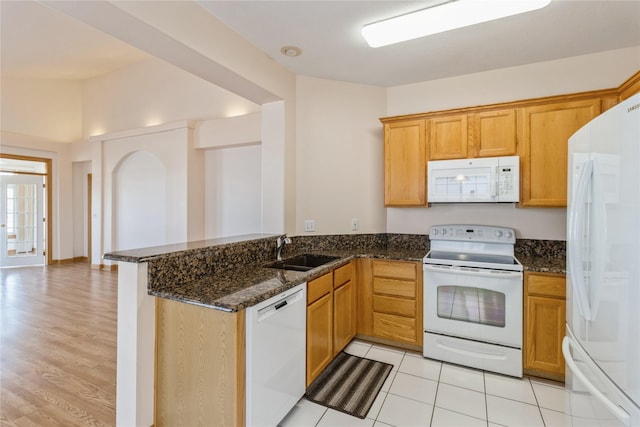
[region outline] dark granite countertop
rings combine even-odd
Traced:
[[[562,274],[566,274],[566,260],[564,257],[560,258],[549,258],[528,256],[530,257],[519,256],[518,259],[524,267],[524,271],[553,273]]]
[[[151,295],[231,312],[238,311],[252,306],[302,283],[312,280],[345,264],[356,258],[371,258],[412,261],[421,261],[424,255],[424,251],[406,250],[369,249],[365,251],[317,251],[307,252],[322,255],[339,256],[336,260],[305,272],[268,268],[262,264],[228,269],[196,280],[177,283],[173,282],[166,282],[150,287],[149,294]]]
[[[109,260],[136,263],[144,262],[157,257],[187,251],[209,248],[211,247],[230,246],[236,243],[269,238],[275,239],[278,235],[257,233],[252,234],[222,238],[172,244],[136,249],[117,251],[105,254],[103,258]]]
[[[149,262],[148,290],[150,295],[231,312],[250,307],[306,281],[312,280],[347,263],[354,258],[372,258],[421,262],[428,251],[428,237],[423,235],[390,235],[318,236],[312,242],[308,238],[294,237],[294,243],[283,257],[287,258],[302,253],[337,256],[336,260],[306,272],[276,269],[266,267],[275,257],[275,234],[253,234],[241,236],[114,252],[104,255],[105,259],[131,263]],[[565,261],[561,246],[559,251],[555,242],[524,241],[521,253],[516,255],[526,271],[565,274]]]
[[[263,265],[253,265],[226,270],[198,280],[179,283],[168,283],[149,289],[151,295],[233,312],[252,306],[302,283],[314,279],[347,263],[355,258],[369,258],[411,261],[423,261],[424,251],[409,250],[368,249],[364,251],[312,251],[316,254],[338,256],[338,259],[309,271],[303,272],[268,268]],[[526,258],[519,259],[526,271],[558,273],[565,274],[564,259]]]

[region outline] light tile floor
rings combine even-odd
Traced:
[[[393,369],[366,418],[360,419],[302,399],[281,422],[280,427],[301,427],[312,426],[343,427],[360,426],[373,427],[409,427],[413,426],[450,427],[480,426],[489,427],[507,426],[516,427],[550,427],[571,425],[564,413],[564,391],[563,384],[530,377],[519,379],[424,358],[418,353],[356,340],[344,350],[348,353],[394,364]]]

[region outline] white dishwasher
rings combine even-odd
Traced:
[[[259,427],[276,426],[295,405],[305,392],[306,346],[306,282],[247,309],[246,310],[246,426],[251,427]]]

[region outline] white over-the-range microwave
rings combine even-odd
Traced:
[[[501,157],[464,159],[431,161],[428,162],[428,184],[427,199],[429,203],[472,203],[519,202],[519,156]]]

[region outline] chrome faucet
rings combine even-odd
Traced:
[[[277,261],[281,261],[282,259],[281,255],[282,253],[282,249],[284,248],[285,244],[291,244],[292,240],[285,234],[283,235],[278,237],[277,240],[277,252],[276,257]]]

